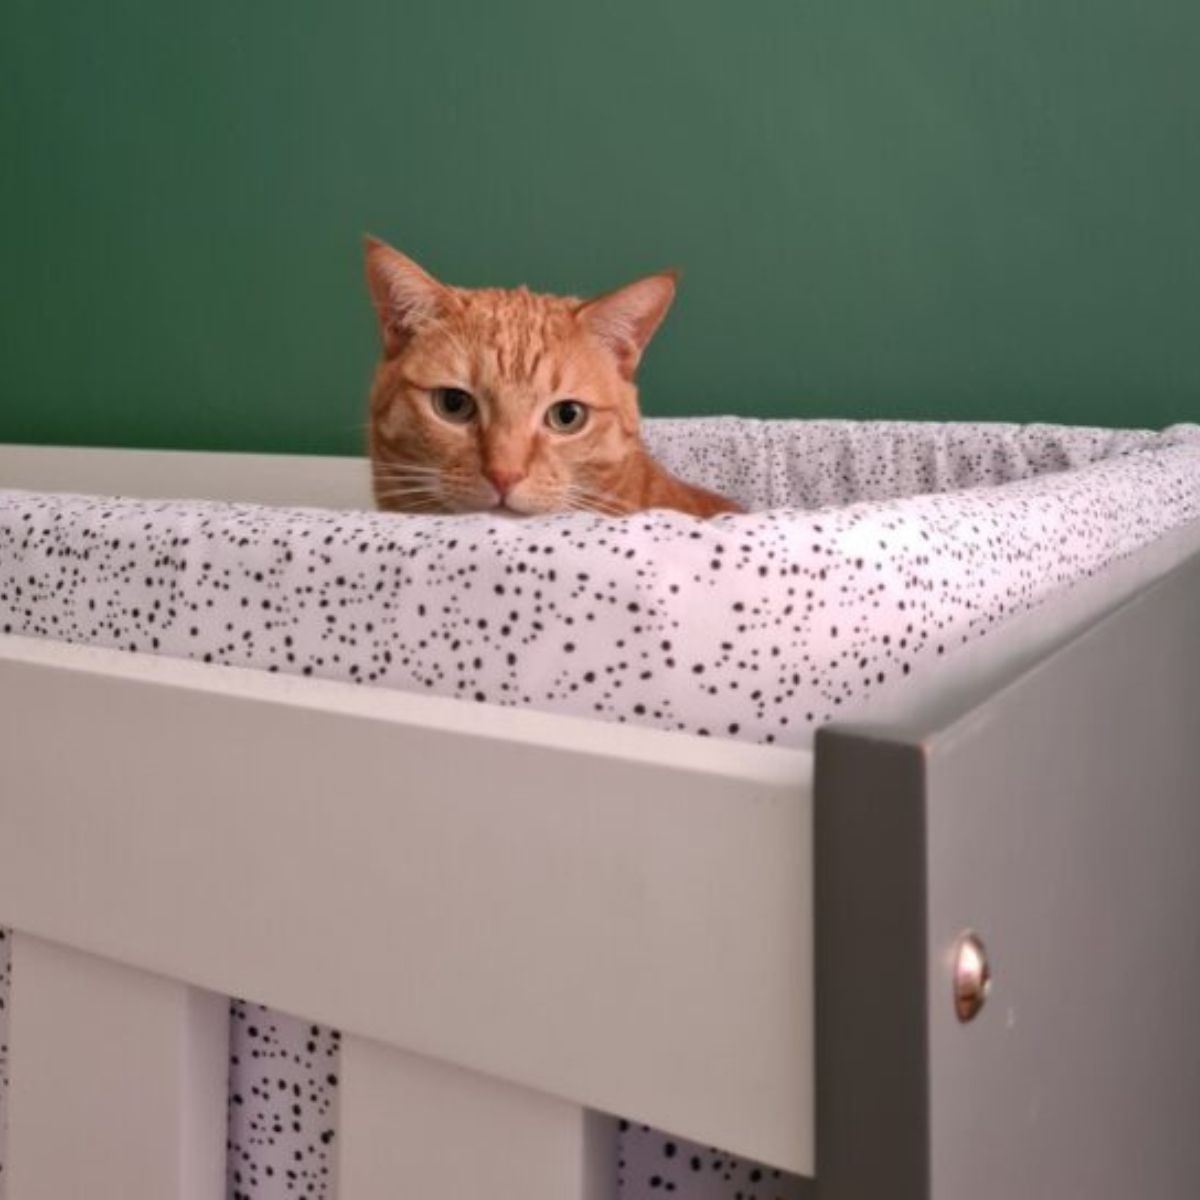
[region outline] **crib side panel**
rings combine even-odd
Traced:
[[[818,1027],[818,1179],[828,1200],[879,1195],[895,1200],[1009,1200],[1014,1196],[1088,1196],[1098,1200],[1193,1197],[1200,1167],[1194,1115],[1200,1111],[1200,1042],[1195,1035],[1195,998],[1200,988],[1200,604],[1200,560],[1192,560],[1012,682],[935,730],[828,730],[818,741],[816,814]],[[966,929],[981,935],[992,971],[991,993],[979,1015],[964,1024],[955,1013],[952,975],[956,941]],[[877,1058],[851,1050],[856,1043],[881,1047]]]
[[[799,1173],[812,1171],[811,758],[806,754],[250,671],[17,639],[0,639],[0,693],[13,699],[8,720],[0,723],[0,914],[17,929],[172,978],[238,996],[596,1110],[614,1112]]]

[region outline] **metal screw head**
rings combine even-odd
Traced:
[[[955,1012],[960,1022],[967,1023],[977,1016],[987,999],[991,984],[991,972],[985,948],[981,939],[973,931],[965,931],[956,942],[953,960],[953,979]]]

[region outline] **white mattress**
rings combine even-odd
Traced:
[[[676,472],[736,497],[755,512],[702,522],[675,513],[653,512],[616,520],[575,514],[517,521],[487,516],[431,517],[0,492],[0,630],[536,708],[716,736],[802,746],[829,719],[934,705],[967,678],[1027,657],[1164,570],[1200,542],[1200,427],[1180,426],[1159,434],[1040,426],[718,420],[648,422],[649,445]],[[284,1197],[290,1170],[302,1194],[325,1195],[336,1038],[240,1003],[235,1006],[232,1196]],[[799,1195],[799,1182],[636,1128],[622,1136],[625,1200],[672,1191],[682,1200]]]

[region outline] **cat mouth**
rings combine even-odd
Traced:
[[[526,505],[520,507],[501,497],[488,511],[501,516],[520,517],[525,517],[542,514],[546,510],[536,507],[530,507]]]
[[[489,502],[479,498],[461,503],[456,510],[510,518],[525,518],[549,514],[559,510],[553,503],[548,504],[527,498],[497,497]]]

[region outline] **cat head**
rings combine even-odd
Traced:
[[[628,510],[621,500],[625,474],[637,468],[641,457],[635,372],[643,350],[674,299],[675,274],[656,273],[590,300],[533,293],[526,289],[465,289],[444,284],[385,243],[366,240],[366,274],[382,340],[382,354],[371,389],[369,439],[376,499],[381,508],[417,512],[498,511],[525,514],[581,509],[613,513]]]

